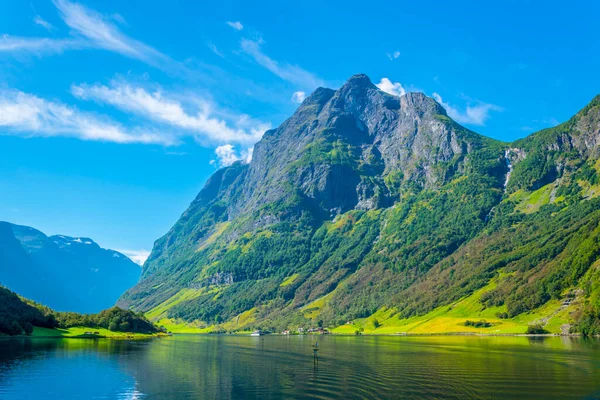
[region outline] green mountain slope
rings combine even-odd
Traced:
[[[597,240],[599,211],[598,163],[600,132],[600,99],[596,99],[567,123],[510,144],[483,137],[453,122],[438,103],[418,92],[396,97],[379,91],[365,75],[356,75],[336,91],[321,88],[306,99],[293,116],[276,129],[267,132],[256,146],[251,164],[238,163],[216,172],[173,228],[157,242],[143,270],[141,282],[122,296],[119,304],[146,312],[151,318],[236,329],[260,326],[279,329],[320,324],[389,332],[414,320],[467,300],[473,315],[484,313],[507,331],[525,331],[529,322],[538,322],[559,332],[561,325],[588,319],[593,326],[597,287],[596,261],[600,250]],[[469,331],[459,319],[470,315],[464,313],[442,331]],[[560,309],[538,316],[533,311],[557,303]],[[548,321],[560,313],[561,323]]]

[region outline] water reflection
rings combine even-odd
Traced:
[[[132,399],[141,398],[135,379],[126,373],[119,362],[129,357],[135,357],[136,347],[124,342],[100,340],[46,339],[10,339],[0,340],[0,399],[38,399],[42,398],[55,399]]]
[[[31,398],[106,398],[183,399],[212,398],[225,399],[252,398],[268,399],[291,398],[493,398],[598,398],[600,394],[600,341],[577,338],[489,337],[300,337],[196,336],[190,335],[160,339],[147,342],[124,342],[104,340],[36,340],[0,341],[0,398],[16,399]],[[319,339],[318,368],[313,355],[313,344]]]

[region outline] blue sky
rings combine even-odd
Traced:
[[[421,91],[437,99],[457,121],[478,132],[507,142],[566,120],[600,92],[600,44],[597,33],[600,2],[509,1],[495,2],[468,1],[322,2],[229,2],[111,0],[76,2],[65,0],[36,0],[18,2],[3,1],[0,10],[0,220],[33,226],[47,233],[91,237],[103,246],[142,256],[170,228],[216,168],[239,159],[250,159],[252,146],[267,128],[277,126],[294,111],[300,101],[318,86],[337,88],[353,73],[366,73],[382,89],[399,95],[407,91]]]

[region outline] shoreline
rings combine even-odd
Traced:
[[[320,335],[289,335],[275,334],[261,335],[261,337],[267,336],[290,337],[315,336],[354,337],[359,337],[363,336],[372,337],[433,337],[516,337],[539,338],[600,338],[600,335],[585,336],[580,334],[570,334],[566,335],[554,334],[488,334],[458,333],[432,333],[430,334],[408,334],[404,335],[394,334],[368,334],[360,335],[342,334]],[[5,339],[70,339],[93,340],[101,339],[116,340],[149,340],[169,337],[165,335],[150,335],[142,337],[138,336],[103,336],[101,335],[92,337],[74,336],[33,336],[19,335],[17,336],[1,336],[0,340]],[[205,333],[179,333],[172,336],[215,336],[215,334]],[[248,334],[217,334],[216,336],[251,336]]]
[[[370,337],[420,337],[453,336],[488,337],[530,337],[534,338],[561,337],[568,337],[572,338],[579,337],[586,337],[579,333],[571,333],[567,334],[555,333],[536,334],[518,333],[488,333],[466,332],[445,332],[417,333],[403,332],[401,333],[362,333],[359,335],[348,333],[338,333],[320,334],[316,333],[294,334],[268,333],[260,336],[285,336],[289,337],[308,336],[328,336],[351,337],[369,336]],[[47,334],[37,335],[17,335],[13,336],[5,335],[0,335],[0,339],[18,338],[25,339],[81,339],[85,340],[96,339],[129,340],[147,340],[157,338],[165,338],[170,336],[191,335],[237,336],[250,336],[248,332],[230,333],[198,332],[174,332],[170,335],[163,333],[152,333],[148,334],[136,333],[118,333],[116,331],[114,335],[107,335],[103,334],[93,335],[76,334],[74,335]],[[600,335],[592,335],[587,337],[599,338]]]

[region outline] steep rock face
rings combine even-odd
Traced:
[[[396,97],[380,91],[365,75],[355,75],[338,90],[320,88],[307,98],[290,118],[257,142],[251,164],[238,163],[216,172],[172,229],[157,242],[145,266],[142,281],[121,298],[120,305],[146,311],[155,319],[170,318],[210,325],[223,323],[233,329],[264,322],[279,327],[316,323],[320,319],[332,324],[369,316],[381,309],[392,310],[401,318],[424,313],[483,287],[500,272],[509,274],[482,307],[503,305],[512,316],[538,307],[553,296],[559,297],[569,285],[580,285],[600,251],[600,246],[583,239],[593,233],[600,214],[597,209],[598,177],[598,98],[567,123],[510,144],[483,137],[455,123],[438,103],[418,92]],[[577,263],[577,273],[568,269]]]
[[[511,158],[516,167],[509,188],[513,191],[521,188],[536,189],[556,180],[565,174],[572,172],[579,167],[582,160],[599,158],[600,154],[600,96],[597,96],[585,107],[568,121],[555,127],[542,130],[514,143]]]
[[[118,252],[101,248],[90,238],[76,238],[60,235],[49,237],[37,230],[29,227],[0,222],[0,283],[22,295],[62,311],[72,311],[88,313],[95,312],[113,306],[123,292],[137,283],[142,270],[127,257]]]
[[[382,92],[364,75],[355,75],[338,90],[320,89],[306,99],[295,114],[275,130],[267,132],[256,147],[241,194],[231,206],[230,218],[255,209],[262,204],[276,202],[296,190],[314,202],[328,218],[355,208],[367,209],[390,205],[390,194],[382,179],[391,172],[402,172],[404,181],[410,181],[422,187],[436,188],[446,182],[450,177],[439,175],[435,169],[438,164],[466,156],[473,148],[481,147],[485,139],[461,127],[450,120],[441,106],[421,93],[410,93],[400,98]]]

